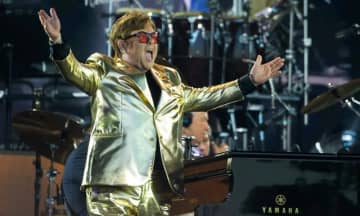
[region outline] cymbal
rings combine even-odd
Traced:
[[[263,10],[257,11],[255,14],[254,13],[252,18],[257,21],[270,21],[275,25],[282,18],[290,12],[291,6],[286,0],[275,0],[274,3],[265,8],[261,9]]]
[[[116,9],[116,14],[118,15],[122,15],[130,11],[138,11],[147,13],[153,15],[160,15],[165,13],[165,11],[153,8],[133,8],[127,7],[124,7]]]
[[[81,118],[61,113],[38,111],[24,111],[24,112],[17,113],[13,119],[12,125],[15,130],[23,141],[44,156],[51,159],[52,155],[52,148],[54,151],[53,160],[64,165],[68,155],[81,140],[84,136],[85,132],[82,126],[84,122]]]
[[[197,17],[198,19],[209,18],[210,18],[210,13],[203,12],[197,11],[182,11],[180,12],[175,12],[172,17],[175,19],[182,19],[192,17]]]
[[[300,110],[304,113],[312,113],[317,112],[335,104],[336,103],[346,98],[351,96],[360,90],[360,79],[356,79],[347,83],[328,90],[328,91],[318,96],[312,100],[305,106]]]

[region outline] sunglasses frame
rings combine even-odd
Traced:
[[[159,38],[159,32],[156,31],[152,32],[139,31],[139,32],[130,35],[122,39],[125,40],[126,40],[133,37],[137,37],[139,43],[143,43],[148,44],[150,40],[152,42],[150,43],[158,44]],[[146,37],[146,42],[141,40],[141,37],[145,35]]]

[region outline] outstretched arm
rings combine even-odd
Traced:
[[[255,87],[260,85],[264,83],[272,77],[277,76],[281,73],[280,69],[284,64],[284,59],[278,57],[262,65],[262,58],[259,54],[254,64],[249,73],[249,76],[245,76],[237,80],[236,80],[218,85],[201,88],[194,88],[189,86],[183,85],[185,102],[185,111],[205,111],[217,108],[221,106],[243,100],[245,95],[256,89]]]
[[[48,35],[51,46],[52,53],[52,58],[59,69],[64,78],[82,90],[91,95],[93,95],[98,87],[101,79],[104,73],[104,63],[101,55],[97,54],[94,54],[88,59],[86,65],[78,61],[71,51],[69,46],[62,41],[61,32],[61,23],[59,18],[54,8],[51,8],[49,14],[44,10],[40,10],[38,14],[40,22],[46,34]]]

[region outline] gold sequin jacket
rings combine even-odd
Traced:
[[[239,88],[237,80],[214,86],[201,88],[195,88],[183,84],[177,71],[172,68],[157,64],[152,67],[150,71],[161,88],[160,99],[156,110],[144,92],[129,75],[137,73],[136,69],[117,58],[113,58],[97,53],[91,55],[84,64],[79,62],[70,50],[66,58],[59,60],[54,60],[64,78],[91,96],[92,100],[91,110],[92,118],[92,128],[83,178],[82,186],[118,186],[122,185],[135,186],[140,186],[150,179],[155,159],[156,143],[160,145],[161,160],[170,186],[175,193],[179,195],[183,193],[183,149],[181,145],[181,135],[183,112],[196,111],[207,111],[234,102],[243,100],[244,96]]]

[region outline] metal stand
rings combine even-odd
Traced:
[[[281,105],[285,110],[287,112],[284,112],[282,122],[282,150],[287,152],[291,152],[292,150],[291,141],[292,143],[292,127],[291,129],[292,123],[292,117],[297,115],[294,109],[283,101],[281,97],[276,92],[275,88],[272,88],[272,92],[271,90],[272,97],[276,99]],[[275,106],[274,101],[272,102],[272,106]],[[271,80],[268,81],[271,83]]]
[[[187,160],[191,160],[193,159],[192,150],[192,140],[195,138],[192,136],[186,136],[182,137],[182,139],[184,147],[184,159]]]
[[[238,140],[237,134],[236,131],[237,125],[235,115],[235,108],[228,108],[227,111],[229,115],[230,119],[229,125],[230,125],[233,137],[233,138],[235,141]]]
[[[55,206],[55,199],[53,195],[54,186],[55,182],[55,179],[58,173],[58,171],[54,168],[53,164],[54,165],[55,152],[57,148],[57,145],[53,144],[50,144],[51,158],[50,163],[50,167],[47,173],[48,181],[49,179],[48,186],[48,192],[47,190],[48,196],[46,202],[48,216],[52,216],[54,214]]]
[[[166,12],[165,20],[166,24],[166,30],[164,29],[167,35],[167,46],[168,44],[167,51],[168,60],[171,64],[172,63],[172,59],[173,45],[173,39],[174,33],[172,21],[171,16],[169,12]]]
[[[221,27],[223,27],[222,33],[223,45],[222,65],[221,76],[221,83],[224,83],[226,80],[226,71],[227,61],[228,51],[230,47],[232,40],[229,30],[226,30],[230,28],[229,27],[227,23],[223,23],[222,22]]]
[[[232,15],[240,17],[245,17],[249,16],[249,10],[246,9],[244,5],[249,5],[249,0],[234,0],[233,2],[233,6],[231,10]]]
[[[232,136],[232,141],[230,144],[230,150],[233,151],[243,151],[254,150],[253,146],[251,149],[249,149],[248,137],[248,129],[246,128],[237,127],[236,119],[235,114],[236,108],[232,107],[227,109],[228,114],[229,116],[229,120],[228,124],[231,128]],[[254,120],[248,112],[249,111],[245,111],[247,116],[255,127],[258,128],[259,124]],[[255,147],[255,137],[253,133],[252,136],[252,142]],[[259,137],[261,137],[263,131],[259,129]],[[260,118],[260,115],[262,119],[262,114],[258,114]],[[238,145],[241,144],[241,146]]]
[[[286,54],[285,58],[287,63],[287,69],[288,77],[287,82],[288,80],[287,89],[288,93],[291,93],[292,91],[292,81],[293,75],[292,70],[293,72],[294,56],[294,42],[293,44],[294,36],[294,13],[293,6],[296,5],[297,5],[297,0],[290,0],[291,7],[289,18],[289,33],[288,48],[285,52]]]
[[[354,100],[354,98],[350,99],[352,100],[347,99],[344,101],[341,100],[340,102],[342,105],[342,106],[347,108],[353,112],[359,119],[360,115],[360,112],[354,108],[352,104],[355,103]]]
[[[286,50],[287,74],[287,93],[290,94],[295,93],[299,93],[302,91],[304,99],[304,105],[308,104],[308,92],[309,88],[308,79],[309,55],[309,48],[311,45],[311,40],[308,36],[308,0],[303,0],[303,13],[302,16],[298,9],[298,0],[289,0],[290,7],[289,22],[289,32],[288,49]],[[303,58],[304,68],[303,74],[301,74],[297,71],[298,75],[303,78],[302,83],[293,83],[294,74],[293,70],[296,66],[294,46],[294,28],[295,18],[301,21],[303,25],[303,39],[304,51]],[[287,110],[286,114],[283,118],[283,151],[291,151],[291,138],[292,130],[291,132],[292,121],[291,116],[295,114],[291,112],[292,108],[282,102],[283,107]],[[308,116],[304,114],[304,125],[308,125]],[[301,91],[296,91],[299,86]],[[277,94],[276,98],[280,101],[278,96]]]
[[[107,26],[105,30],[106,35],[109,36],[110,34],[111,29],[114,18],[113,20],[113,16],[108,16],[107,22]],[[107,55],[110,56],[111,56],[112,49],[111,44],[109,40],[106,41],[107,45]],[[108,14],[113,14],[113,2],[114,1],[110,0],[108,4]]]
[[[291,128],[292,122],[291,116],[287,113],[283,116],[282,123],[282,150],[286,152],[291,152],[292,149],[291,144],[291,140],[292,132]]]
[[[4,145],[5,149],[9,150],[10,148],[10,130],[9,130],[11,123],[10,125],[11,113],[11,103],[10,99],[12,94],[11,89],[12,80],[13,66],[13,45],[10,43],[6,43],[2,45],[2,47],[5,52],[6,57],[8,66],[7,77],[5,84],[4,100],[5,108],[4,112],[5,116],[4,129]]]
[[[304,67],[303,71],[304,75],[304,91],[303,95],[304,99],[304,106],[308,104],[309,96],[308,97],[309,87],[309,82],[308,78],[309,70],[309,49],[311,45],[312,41],[310,37],[309,39],[308,32],[308,0],[303,0],[303,37],[304,49],[303,53],[304,63],[303,61]],[[306,113],[304,116],[304,125],[308,125],[308,116]]]
[[[34,191],[34,206],[35,216],[39,216],[39,207],[41,196],[40,191],[41,193],[41,179],[43,175],[43,170],[42,172],[40,153],[37,151],[35,151],[35,161],[33,162],[35,166],[35,172]],[[43,96],[43,92],[42,88],[36,88],[35,90],[34,88],[33,96],[34,98],[32,102],[32,110],[35,111],[39,111],[41,108],[41,97]]]
[[[172,18],[171,12],[173,11],[173,7],[170,5],[173,4],[168,1],[170,0],[161,0],[164,12],[164,16],[162,16],[161,21],[161,30],[160,34],[162,35],[166,35],[167,41],[167,59],[169,63],[172,63],[173,61],[172,57],[173,47],[173,41],[174,31],[173,27]]]
[[[298,9],[298,0],[290,0],[289,30],[289,35],[288,48],[286,51],[287,68],[288,76],[287,82],[288,80],[287,92],[291,94],[296,86],[293,86],[293,70],[295,65],[294,38],[294,29],[295,17],[302,20],[303,28],[303,50],[304,48],[303,57],[303,74],[301,75],[303,78],[303,83],[296,85],[301,87],[303,90],[304,106],[307,105],[309,98],[308,99],[309,83],[308,79],[309,61],[309,49],[311,45],[311,39],[308,35],[308,0],[303,0],[303,14],[301,15]],[[308,125],[308,116],[306,113],[304,116],[304,125]]]
[[[211,85],[213,84],[213,76],[214,54],[214,43],[215,37],[214,39],[215,31],[215,18],[216,14],[215,13],[211,13],[211,18],[210,35],[210,41],[209,58],[209,73],[208,84]]]
[[[39,216],[39,207],[40,201],[41,195],[40,197],[41,185],[41,179],[43,175],[43,173],[41,165],[41,159],[40,155],[38,151],[36,151],[35,159],[33,163],[35,166],[35,172],[34,191],[34,214],[35,216]]]
[[[214,62],[214,53],[215,33],[215,19],[219,17],[222,11],[221,6],[219,1],[209,0],[208,3],[209,8],[211,12],[210,21],[210,35],[209,60],[209,68],[208,81],[208,85],[212,85],[214,84],[213,80]],[[223,55],[226,55],[226,53],[223,53]]]

